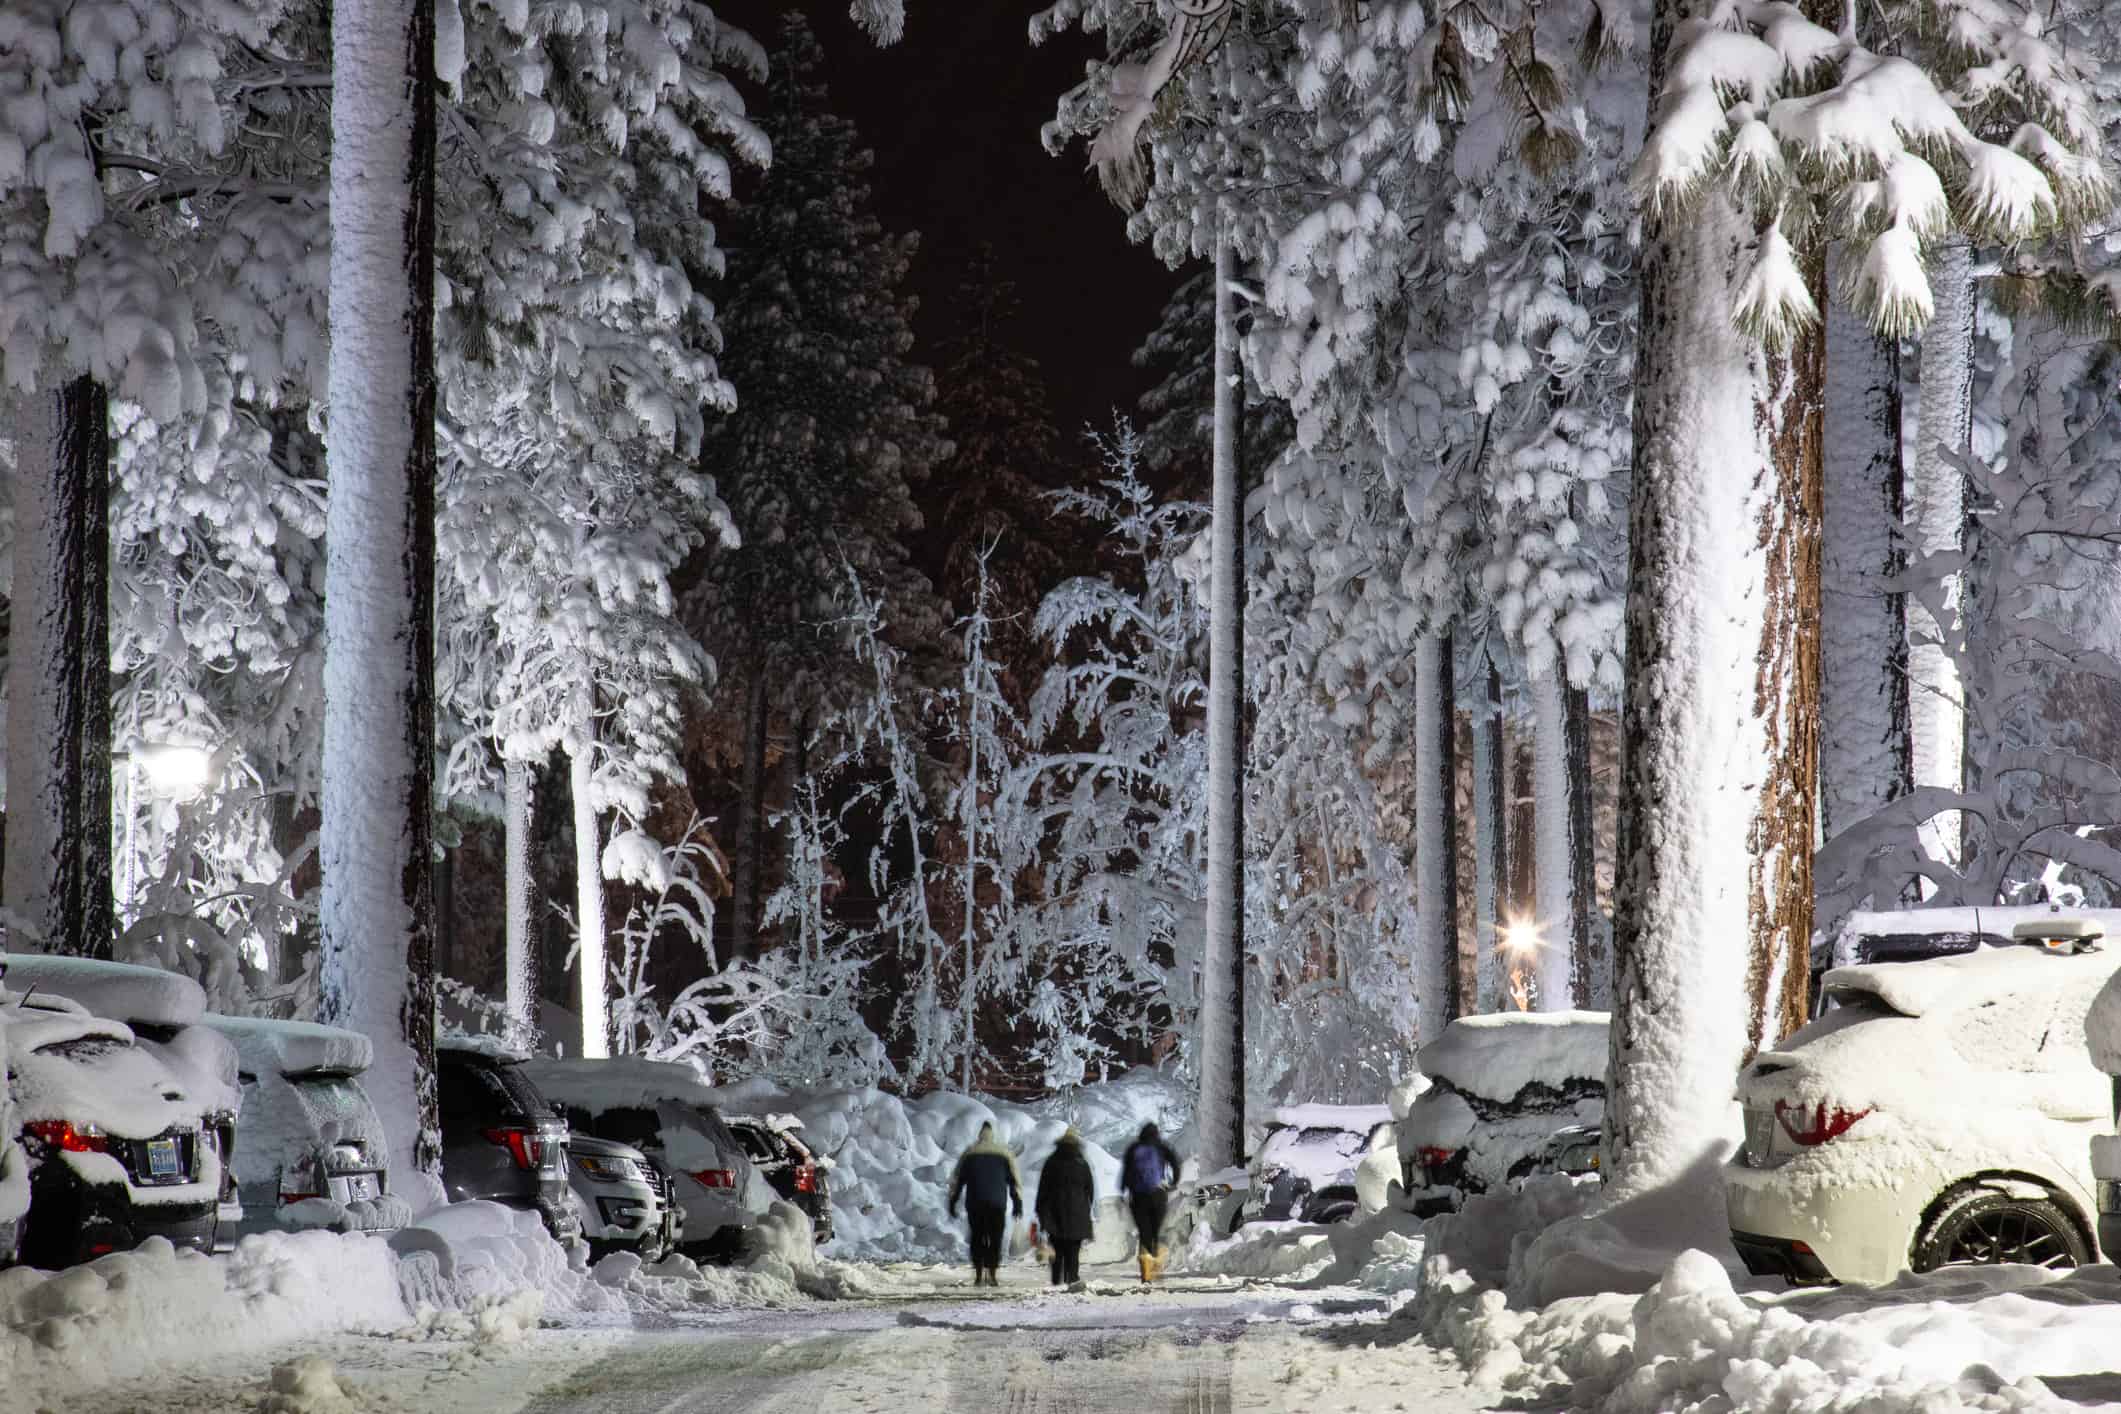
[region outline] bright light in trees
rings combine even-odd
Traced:
[[[212,774],[212,752],[205,747],[185,744],[152,744],[138,747],[131,755],[151,793],[160,797],[177,798],[191,796],[209,784]]]

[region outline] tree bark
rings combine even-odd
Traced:
[[[1756,883],[1781,874],[1794,825],[1782,793],[1811,785],[1770,752],[1771,723],[1783,752],[1801,749],[1801,732],[1790,723],[1802,654],[1785,639],[1815,631],[1802,617],[1802,592],[1770,580],[1769,567],[1803,566],[1802,504],[1794,504],[1769,437],[1790,430],[1771,406],[1768,360],[1731,326],[1735,289],[1755,232],[1720,194],[1710,194],[1681,217],[1645,214],[1631,491],[1626,680],[1613,1009],[1605,1141],[1614,1191],[1622,1195],[1664,1185],[1723,1149],[1732,1083],[1749,1047],[1748,995],[1755,955],[1776,947],[1783,914],[1762,914]],[[1675,28],[1690,15],[1686,0],[1658,0],[1653,13],[1651,111],[1654,120]],[[1810,817],[1805,815],[1799,856],[1809,859]]]
[[[0,878],[8,908],[44,936],[32,945],[45,951],[110,958],[115,932],[108,598],[109,431],[107,394],[101,382],[85,375],[68,376],[46,363],[46,380],[37,391],[20,395],[16,447],[16,529],[9,638],[6,850]],[[32,941],[18,934],[9,941],[19,949]]]
[[[1603,1010],[1610,1006],[1611,973],[1605,926],[1598,905],[1591,747],[1591,714],[1588,691],[1573,687],[1566,692],[1564,702],[1564,744],[1567,779],[1568,845],[1573,881],[1574,912],[1569,937],[1572,991],[1576,1007]]]
[[[536,1025],[539,990],[539,953],[532,936],[533,883],[531,854],[534,802],[532,773],[528,763],[509,759],[504,766],[504,884],[505,906],[504,959],[506,1012],[512,1024],[524,1035],[532,1034]]]
[[[600,830],[593,789],[593,726],[580,741],[569,743],[568,752],[575,844],[578,999],[580,1015],[580,1056],[590,1059],[608,1058],[611,1046]]]
[[[371,1036],[378,1057],[364,1081],[382,1117],[394,1161],[407,1175],[436,1169],[434,922],[431,861],[434,735],[434,603],[435,385],[433,347],[435,124],[433,0],[339,0],[332,17],[335,84],[332,99],[329,427],[321,834],[322,1019]]]
[[[1474,801],[1475,932],[1478,961],[1475,1009],[1485,1013],[1507,1007],[1507,983],[1499,947],[1501,922],[1507,916],[1503,892],[1506,864],[1504,790],[1505,760],[1500,671],[1491,663],[1488,668],[1481,710],[1472,725],[1472,785]]]
[[[1964,472],[1954,458],[1970,451],[1973,341],[1976,306],[1971,247],[1958,240],[1938,246],[1929,263],[1935,314],[1920,338],[1918,440],[1904,497],[1912,555],[1949,554],[1962,549],[1966,501]],[[1935,605],[1914,596],[1905,606],[1910,636],[1908,687],[1913,785],[1963,790],[1965,716],[1958,668],[1945,643],[1956,634],[1962,586],[1956,574],[1943,577],[1934,587]],[[1960,861],[1962,824],[1958,812],[1947,812],[1926,823],[1922,834],[1932,854],[1955,866]]]
[[[1238,433],[1242,397],[1234,304],[1235,254],[1227,239],[1218,237],[1215,259],[1215,322],[1211,524],[1212,557],[1208,729],[1210,781],[1206,916],[1202,961],[1199,1056],[1200,1096],[1196,1117],[1203,1173],[1240,1163],[1244,1154],[1245,1048],[1244,830],[1243,805],[1245,750],[1243,663],[1244,577],[1244,493]]]
[[[759,884],[768,707],[767,681],[764,666],[756,658],[746,694],[738,804],[733,843],[731,916],[729,961],[748,962],[757,958],[757,922],[759,914]]]
[[[1438,1037],[1446,1023],[1460,1013],[1460,979],[1458,975],[1455,809],[1455,718],[1451,636],[1427,633],[1415,641],[1415,775],[1416,949],[1415,980],[1422,1042]]]
[[[1538,985],[1538,1010],[1565,1010],[1575,1004],[1576,943],[1584,903],[1578,894],[1573,799],[1576,784],[1570,779],[1567,731],[1567,689],[1558,660],[1551,670],[1528,684],[1534,710],[1534,767],[1536,798],[1533,809],[1536,844],[1537,931],[1539,952],[1533,967]]]
[[[1860,317],[1837,301],[1827,313],[1826,429],[1821,634],[1821,710],[1820,815],[1823,840],[1859,823],[1912,787],[1908,688],[1909,658],[1906,596],[1896,585],[1904,569],[1899,341],[1872,334]]]

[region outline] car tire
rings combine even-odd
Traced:
[[[1912,1248],[1910,1266],[1915,1272],[1928,1272],[1944,1266],[2020,1262],[2059,1271],[2084,1265],[2094,1260],[2090,1244],[2071,1215],[2053,1200],[2021,1198],[1978,1185],[1969,1185],[1947,1193],[1924,1224]]]

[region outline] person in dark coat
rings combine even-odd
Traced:
[[[1162,1138],[1155,1123],[1145,1124],[1121,1161],[1121,1188],[1128,1196],[1139,1235],[1139,1265],[1142,1282],[1150,1282],[1160,1275],[1162,1263],[1161,1231],[1167,1212],[1169,1190],[1179,1174],[1179,1160]]]
[[[1050,1264],[1051,1284],[1059,1286],[1080,1281],[1080,1255],[1083,1244],[1091,1238],[1095,1181],[1077,1130],[1071,1125],[1060,1139],[1041,1172],[1035,1207],[1037,1221],[1054,1254]]]
[[[969,1224],[972,1261],[975,1268],[975,1285],[998,1285],[998,1271],[1009,1208],[1020,1218],[1024,1209],[1015,1155],[996,1139],[992,1123],[984,1123],[975,1143],[962,1153],[955,1170],[947,1207],[953,1219],[961,1196],[964,1200]]]

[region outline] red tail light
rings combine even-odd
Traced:
[[[62,1120],[32,1121],[24,1127],[26,1132],[47,1146],[58,1151],[74,1153],[107,1153],[111,1150],[109,1138],[92,1128],[78,1129],[69,1122]]]
[[[1424,1167],[1435,1168],[1447,1165],[1457,1154],[1456,1149],[1428,1146],[1424,1146],[1416,1149],[1416,1157]]]
[[[736,1185],[735,1171],[727,1169],[706,1169],[693,1172],[691,1176],[704,1187],[713,1188],[734,1189]]]
[[[283,1191],[279,1195],[278,1201],[283,1206],[326,1196],[319,1193],[310,1193],[288,1192]]]
[[[1793,1142],[1806,1147],[1816,1146],[1838,1137],[1871,1112],[1870,1108],[1852,1111],[1820,1101],[1809,1113],[1801,1106],[1794,1106],[1785,1101],[1776,1101],[1775,1115],[1783,1130]]]
[[[797,1192],[813,1194],[817,1193],[817,1171],[815,1165],[806,1163],[796,1167],[794,1174],[794,1185]]]
[[[537,1168],[542,1158],[542,1142],[534,1131],[520,1126],[484,1129],[483,1137],[492,1143],[507,1147],[517,1167],[526,1171]]]

